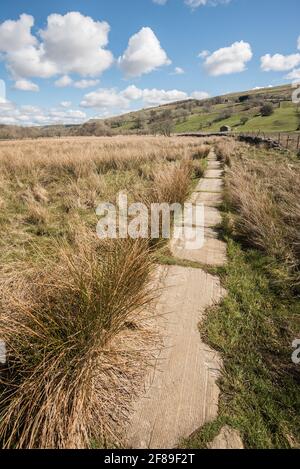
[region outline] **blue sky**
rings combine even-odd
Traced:
[[[0,78],[6,82],[6,102],[1,98],[3,83],[0,87],[0,123],[21,124],[25,125],[63,122],[67,123],[84,121],[91,117],[101,117],[190,97],[203,97],[300,80],[300,0],[71,0],[52,0],[48,2],[38,2],[31,0],[1,0],[0,23]]]

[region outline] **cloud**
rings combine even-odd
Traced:
[[[61,107],[65,108],[69,108],[72,104],[72,102],[70,101],[62,101],[60,104]]]
[[[65,15],[53,14],[48,17],[46,30],[40,30],[40,35],[44,41],[44,48],[46,56],[49,60],[54,62],[63,73],[76,73],[86,76],[97,76],[112,65],[113,59],[112,53],[104,48],[108,43],[108,36],[110,28],[107,22],[94,21],[92,18],[85,16],[78,12],[70,12]]]
[[[7,20],[0,24],[0,50],[12,75],[17,79],[34,77],[47,78],[60,74],[66,75],[70,73],[76,73],[83,76],[98,76],[113,64],[113,55],[106,47],[108,43],[109,25],[105,22],[96,21],[78,12],[70,12],[65,15],[53,14],[48,16],[46,28],[39,31],[38,36],[34,36],[31,31],[34,24],[34,17],[24,14],[16,21]]]
[[[209,5],[213,6],[217,6],[219,4],[226,4],[230,3],[231,0],[185,0],[184,2],[185,4],[193,9],[195,9],[201,6]]]
[[[54,82],[54,85],[57,87],[61,88],[71,86],[73,84],[73,80],[67,75],[64,75]]]
[[[22,14],[18,21],[8,20],[0,24],[0,51],[5,53],[18,51],[22,49],[36,45],[37,41],[35,37],[31,35],[31,29],[34,24],[34,18],[31,16],[26,14]]]
[[[204,50],[202,51],[198,54],[199,59],[200,58],[205,58],[209,56],[210,54],[211,53],[207,50]]]
[[[300,67],[299,69],[295,69],[285,76],[286,79],[289,80],[295,81],[298,82],[300,81]]]
[[[175,89],[173,90],[166,91],[162,89],[157,89],[144,89],[142,93],[144,104],[152,106],[158,105],[167,104],[171,102],[184,100],[189,98],[186,92],[180,91]]]
[[[142,90],[141,90],[134,85],[132,85],[128,87],[122,92],[122,94],[126,99],[133,100],[138,100],[142,98],[143,94]]]
[[[175,67],[175,68],[172,74],[175,75],[180,75],[185,74],[185,72],[183,68],[179,67]]]
[[[95,86],[99,84],[99,80],[90,80],[82,79],[84,80],[76,81],[74,83],[74,87],[76,88],[83,89]]]
[[[196,91],[191,94],[191,97],[198,100],[202,100],[206,99],[210,97],[210,94],[206,92],[200,91]]]
[[[129,104],[129,100],[121,94],[114,89],[99,89],[99,90],[86,94],[80,105],[84,107],[91,108],[98,108],[102,109],[111,108],[126,108]]]
[[[27,91],[39,92],[39,86],[29,80],[24,79],[20,79],[15,82],[14,88],[18,90]]]
[[[0,124],[21,125],[29,126],[40,125],[63,124],[79,124],[83,122],[87,119],[86,113],[80,110],[72,109],[63,110],[54,108],[48,109],[44,109],[40,107],[27,105],[19,106],[19,107],[12,103],[0,104]]]
[[[161,46],[158,39],[150,27],[143,27],[140,31],[132,36],[129,40],[128,46],[123,55],[119,57],[118,62],[120,67],[127,77],[136,77],[150,72],[162,66],[171,64],[171,62],[168,58],[166,53]]]
[[[300,64],[300,53],[295,53],[297,54],[293,54],[285,56],[280,54],[276,54],[272,56],[269,53],[261,57],[261,69],[266,72],[273,71],[287,71],[292,69],[296,67]]]
[[[208,5],[215,6],[219,4],[226,4],[230,3],[231,0],[184,0],[184,3],[191,8],[194,9],[199,8],[197,7]],[[168,0],[151,0],[155,3],[160,5],[164,5],[166,4]]]
[[[54,82],[54,86],[62,88],[64,87],[68,87],[72,86],[79,89],[83,89],[95,86],[99,84],[99,80],[95,79],[96,80],[87,79],[83,79],[78,81],[74,81],[69,75],[64,75]]]
[[[86,94],[80,105],[84,107],[98,108],[104,110],[111,108],[127,109],[132,101],[142,101],[144,106],[155,106],[188,99],[192,98],[199,99],[205,99],[209,97],[208,93],[200,91],[196,91],[190,96],[186,92],[175,89],[171,90],[157,89],[156,88],[150,89],[138,89],[134,84],[121,91],[117,91],[116,89],[101,89],[91,93]]]
[[[2,104],[6,103],[6,85],[4,81],[5,80],[0,79],[0,104]]]
[[[207,57],[204,63],[204,66],[209,75],[213,76],[217,76],[224,75],[241,72],[246,69],[246,63],[252,59],[253,55],[250,44],[243,41],[233,43],[231,46],[217,50]]]

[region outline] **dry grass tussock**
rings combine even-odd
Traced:
[[[58,263],[45,264],[43,272],[29,269],[17,276],[14,271],[9,282],[7,274],[1,288],[0,321],[1,338],[7,343],[9,361],[1,376],[0,437],[4,447],[29,448],[80,448],[89,447],[93,440],[104,443],[105,439],[115,442],[118,438],[118,428],[125,416],[136,386],[137,365],[143,368],[150,357],[148,349],[151,332],[144,327],[140,316],[154,296],[150,283],[153,265],[146,241],[120,241],[101,243],[90,234],[86,233],[77,239],[77,249],[66,244],[61,245]]]
[[[100,242],[95,236],[96,224],[95,207],[102,201],[114,201],[119,190],[127,190],[133,201],[183,202],[188,194],[195,162],[202,164],[208,151],[207,145],[202,146],[200,139],[142,137],[63,139],[0,143],[0,326],[0,337],[7,343],[8,359],[6,368],[2,370],[0,385],[0,442],[4,448],[87,448],[93,444],[108,445],[119,443],[122,426],[126,421],[133,395],[139,392],[145,370],[155,350],[158,338],[151,323],[151,306],[153,298],[153,246],[148,240]]]
[[[236,156],[241,154],[242,150],[245,149],[245,145],[244,145],[239,142],[238,142],[233,138],[226,138],[222,137],[224,138],[216,138],[215,142],[215,150],[218,160],[229,166],[231,165],[232,157]]]
[[[235,208],[238,214],[234,224],[236,232],[252,245],[264,251],[270,256],[275,258],[284,263],[288,273],[288,281],[295,285],[300,286],[300,165],[296,162],[289,162],[288,158],[282,158],[277,154],[267,152],[263,158],[245,156],[238,158],[232,158],[231,168],[227,173],[227,196],[231,205]]]

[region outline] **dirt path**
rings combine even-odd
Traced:
[[[146,381],[144,395],[135,403],[134,412],[127,433],[127,446],[134,448],[174,448],[182,438],[187,437],[205,423],[217,418],[219,390],[216,382],[221,365],[220,357],[201,340],[198,328],[206,308],[219,301],[225,293],[220,284],[219,279],[199,269],[172,266],[164,268],[163,292],[156,308],[158,326],[162,332],[163,343],[157,358],[156,366],[149,374]],[[183,241],[172,240],[170,244],[173,255],[177,258],[200,262],[204,264],[218,266],[226,263],[226,245],[218,239],[214,227],[220,223],[221,217],[217,207],[222,200],[222,168],[213,151],[209,155],[208,169],[192,196],[193,205],[204,204],[205,212],[204,220],[205,242],[201,249],[188,251]]]

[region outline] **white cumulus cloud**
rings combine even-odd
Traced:
[[[48,78],[59,74],[66,75],[70,73],[76,73],[83,76],[98,76],[113,64],[113,54],[106,49],[110,27],[106,22],[96,21],[78,12],[70,12],[64,15],[54,14],[48,16],[45,29],[41,29],[36,37],[31,33],[34,25],[34,17],[24,14],[16,21],[7,20],[0,24],[0,50],[9,70],[16,79],[33,77]]]
[[[185,72],[183,68],[179,67],[175,67],[175,68],[172,74],[175,75],[180,75],[185,74]]]
[[[81,79],[83,80],[75,81],[74,83],[74,87],[77,88],[82,89],[89,88],[95,86],[99,84],[99,80],[93,80]]]
[[[246,69],[246,63],[252,59],[253,55],[250,44],[241,40],[240,42],[234,42],[231,46],[222,48],[214,52],[207,57],[204,63],[204,66],[209,75],[215,76],[224,75],[241,72]]]
[[[184,100],[189,98],[186,92],[177,90],[176,89],[167,91],[162,89],[157,89],[143,89],[143,100],[146,105],[154,106],[156,105],[167,104],[171,102]]]
[[[70,101],[62,101],[60,104],[60,106],[64,108],[68,108],[72,106],[72,102]]]
[[[172,62],[168,58],[167,54],[162,47],[158,39],[150,27],[143,27],[140,31],[132,36],[129,40],[128,46],[123,55],[119,57],[118,62],[120,67],[127,77],[136,77],[146,73],[148,73],[164,65],[168,65]]]
[[[209,56],[210,54],[211,53],[207,50],[202,50],[204,51],[201,51],[198,55],[199,58],[203,58],[203,59]]]
[[[0,124],[21,125],[29,126],[40,125],[63,124],[79,124],[83,122],[87,119],[86,113],[81,110],[75,109],[58,109],[54,108],[46,109],[40,107],[28,105],[18,106],[12,103],[0,104]]]
[[[231,0],[184,0],[184,3],[188,6],[193,9],[198,8],[198,7],[208,5],[215,6],[219,4],[225,4],[230,3]],[[153,2],[160,5],[164,5],[166,4],[168,0],[153,0]]]
[[[132,85],[128,87],[122,92],[122,94],[126,99],[133,100],[138,100],[142,98],[143,94],[142,90],[138,88],[134,85]]]
[[[39,92],[39,86],[29,80],[24,79],[20,79],[15,82],[14,88],[18,90],[27,91]]]
[[[99,90],[86,94],[81,102],[81,106],[89,108],[98,108],[102,109],[111,108],[126,108],[129,104],[129,100],[121,94],[114,89],[99,89]]]
[[[55,86],[61,88],[71,86],[73,84],[73,80],[68,75],[64,75],[54,82]]]
[[[289,74],[288,74],[284,77],[288,80],[296,81],[296,82],[300,81],[300,68],[292,70]]]
[[[143,89],[137,88],[134,84],[121,91],[114,89],[100,89],[94,92],[89,93],[85,95],[81,103],[82,107],[98,108],[104,110],[111,108],[127,109],[133,101],[142,101],[143,105],[147,107],[155,106],[188,99],[193,98],[201,100],[209,97],[208,93],[201,91],[195,91],[190,96],[184,91],[175,89],[171,90],[157,89],[156,88],[150,89],[147,88]]]
[[[191,97],[198,100],[202,100],[206,99],[210,97],[210,94],[206,92],[202,91],[196,91],[191,94]]]
[[[0,79],[0,104],[3,104],[7,102],[6,99],[6,85],[4,80]]]
[[[281,54],[277,54],[273,55],[267,54],[261,57],[261,69],[266,72],[273,71],[287,71],[292,69],[296,67],[300,64],[300,53],[295,53],[297,54],[293,54],[285,56]]]
[[[113,58],[112,53],[104,48],[108,43],[108,34],[110,30],[109,24],[105,22],[94,21],[92,18],[85,16],[78,12],[70,12],[65,15],[53,14],[48,17],[46,29],[39,32],[44,42],[44,48],[46,56],[49,60],[54,62],[63,73],[77,73],[83,75],[95,76],[100,74],[112,64]]]

